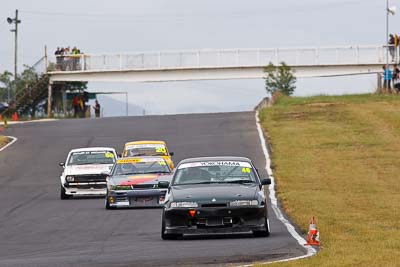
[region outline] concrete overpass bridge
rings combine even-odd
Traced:
[[[316,47],[293,48],[257,49],[225,49],[215,50],[211,49],[176,51],[167,51],[132,53],[104,54],[86,54],[64,57],[52,58],[52,62],[57,63],[55,69],[48,72],[50,76],[50,82],[61,81],[123,82],[149,82],[172,81],[207,80],[222,79],[247,79],[264,77],[263,68],[271,62],[276,65],[283,61],[294,70],[297,77],[318,77],[348,75],[375,73],[382,71],[382,65],[386,62],[385,58],[386,47],[381,45],[369,45],[361,46],[355,45],[353,46]]]
[[[314,47],[292,48],[225,49],[211,49],[176,51],[166,51],[131,53],[103,54],[84,54],[47,58],[46,68],[49,79],[48,98],[49,108],[52,97],[52,83],[62,81],[116,82],[153,82],[176,81],[242,79],[264,78],[263,68],[271,62],[275,65],[284,62],[293,69],[297,78],[310,77],[323,77],[378,73],[382,71],[382,66],[386,61],[386,47],[382,45],[352,45],[350,46]],[[47,114],[51,114],[50,107]]]

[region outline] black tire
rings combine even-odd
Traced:
[[[65,199],[69,199],[73,196],[71,195],[66,194],[65,188],[62,186],[61,185],[60,192],[60,199],[65,200]]]
[[[269,220],[265,219],[265,231],[253,231],[254,238],[255,237],[268,237],[270,235],[270,231],[268,221]]]
[[[108,193],[107,191],[105,198],[105,208],[108,210],[116,209],[116,207],[110,206],[108,195]]]
[[[161,236],[162,240],[176,240],[181,237],[184,235],[182,234],[166,234],[165,231],[165,226],[164,213],[163,211],[162,219]]]

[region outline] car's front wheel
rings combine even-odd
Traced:
[[[165,240],[175,240],[183,236],[182,234],[169,234],[165,233],[165,227],[166,229],[165,224],[164,213],[163,211],[162,219],[161,236],[162,239]]]
[[[66,194],[65,188],[61,185],[60,192],[60,199],[64,200],[67,199],[71,198],[73,196],[71,195]]]
[[[265,230],[261,231],[253,231],[253,235],[256,237],[268,237],[270,235],[269,222],[267,218],[265,218]]]
[[[107,210],[116,209],[116,207],[111,206],[109,200],[108,193],[107,191],[105,198],[105,207]]]

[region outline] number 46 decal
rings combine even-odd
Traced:
[[[242,170],[243,173],[250,173],[251,172],[250,168],[246,167],[243,167]]]

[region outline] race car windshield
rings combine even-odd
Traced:
[[[168,155],[167,150],[164,145],[157,145],[145,144],[147,145],[142,145],[128,146],[125,151],[124,156],[125,157],[146,156],[166,156]]]
[[[113,152],[109,151],[86,151],[82,152],[76,152],[72,153],[70,157],[67,165],[78,165],[97,164],[114,164],[115,160],[115,157]]]
[[[151,162],[133,162],[121,163],[117,163],[113,171],[113,175],[130,175],[141,174],[162,173],[169,173],[171,172],[168,166],[165,161],[153,161]]]
[[[251,183],[255,183],[257,180],[256,176],[250,164],[246,162],[241,163],[239,162],[207,162],[205,163],[193,163],[183,164],[179,166],[174,178],[173,185],[200,184],[217,183],[236,184],[234,183],[242,184]]]

